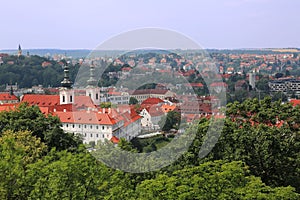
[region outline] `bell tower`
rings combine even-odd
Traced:
[[[73,104],[74,102],[74,90],[72,88],[72,82],[70,81],[69,74],[69,63],[66,63],[64,66],[64,78],[62,82],[61,83],[61,87],[59,91],[60,97],[60,103],[61,105],[66,104]]]
[[[95,78],[95,65],[92,63],[90,66],[90,77],[87,82],[88,84],[87,88],[86,89],[86,96],[90,96],[90,97],[95,105],[99,105],[100,103],[100,89],[97,85],[97,80]]]
[[[22,51],[21,46],[19,43],[18,50],[18,57],[20,57],[22,55]]]

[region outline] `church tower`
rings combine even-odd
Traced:
[[[18,52],[18,56],[19,58],[22,54],[22,50],[20,45],[19,43]]]
[[[64,79],[61,83],[62,88],[61,86],[59,93],[60,95],[60,103],[61,105],[66,104],[73,104],[74,102],[74,90],[72,88],[72,83],[69,78],[69,69],[68,62],[64,67]]]
[[[97,80],[95,78],[95,67],[93,63],[92,63],[90,67],[90,77],[88,81],[87,80],[88,85],[86,89],[86,96],[90,96],[90,97],[95,105],[99,105],[100,103],[100,89],[101,88],[97,87]]]

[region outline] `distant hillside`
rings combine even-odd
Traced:
[[[26,56],[21,56],[19,57],[12,55],[2,58],[3,62],[0,66],[0,86],[2,90],[6,84],[13,83],[13,84],[17,82],[20,88],[29,88],[36,85],[42,85],[45,87],[51,86],[56,87],[60,86],[60,83],[63,79],[63,71],[62,64],[52,60],[48,60],[47,58],[38,56],[37,55],[28,57]],[[70,67],[70,77],[73,81],[78,71],[79,65],[78,64]]]

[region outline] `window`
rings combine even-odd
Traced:
[[[70,102],[73,102],[73,98],[71,94],[70,98]]]
[[[85,132],[84,134],[85,138],[87,135]]]
[[[75,125],[73,123],[72,127],[75,128]]]
[[[62,98],[62,102],[65,102],[65,96],[63,94]]]
[[[91,132],[90,137],[92,137],[93,136]]]
[[[98,129],[98,126],[96,126],[96,129]]]
[[[106,127],[102,126],[102,130],[104,130],[104,128]]]
[[[91,124],[90,129],[92,129],[92,125]]]
[[[81,128],[81,125],[78,125],[79,128]]]
[[[84,128],[86,128],[86,125],[84,125]]]
[[[97,139],[98,138],[98,134],[96,134]]]
[[[96,95],[96,100],[98,100],[99,96],[97,92]]]
[[[68,127],[68,124],[66,124],[66,127]]]

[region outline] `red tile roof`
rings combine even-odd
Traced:
[[[20,104],[3,104],[5,105],[0,105],[0,112],[4,111],[8,111],[15,110],[15,108]]]
[[[153,105],[165,102],[159,98],[148,98],[141,103],[142,105],[145,104]]]
[[[151,117],[160,116],[164,115],[164,113],[161,108],[160,106],[152,105],[154,106],[150,106],[146,105],[148,106],[141,106],[142,109],[140,110],[146,109],[147,111],[151,116]]]
[[[292,103],[293,107],[294,106],[300,105],[300,100],[296,99],[292,99],[291,98],[290,103]]]
[[[176,105],[175,104],[171,105],[166,104],[162,105],[161,110],[162,108],[162,111],[166,113],[170,111],[173,111],[176,107]]]
[[[77,112],[57,112],[52,114],[60,118],[61,122],[66,123],[86,124],[90,124],[109,125],[113,125],[117,123],[117,119],[113,118],[106,113],[105,114],[101,113],[93,112],[79,111],[75,111]]]
[[[228,87],[228,85],[226,83],[222,82],[215,82],[209,85],[212,87]]]
[[[120,139],[115,136],[111,136],[113,137],[110,139],[111,142],[115,144],[119,143],[120,140],[118,140]]]
[[[8,93],[0,93],[0,101],[5,101],[18,100],[18,99],[15,95],[11,95]]]
[[[45,107],[57,105],[61,104],[60,103],[60,99],[59,95],[45,95],[29,94],[25,94],[21,100],[21,102],[26,102],[30,105],[36,105],[40,106]]]
[[[201,87],[205,86],[201,83],[188,83],[184,85],[186,85],[186,87],[192,86],[190,87]]]
[[[83,107],[96,108],[96,107],[93,102],[91,98],[88,96],[75,96],[74,102],[74,106],[77,108]]]

